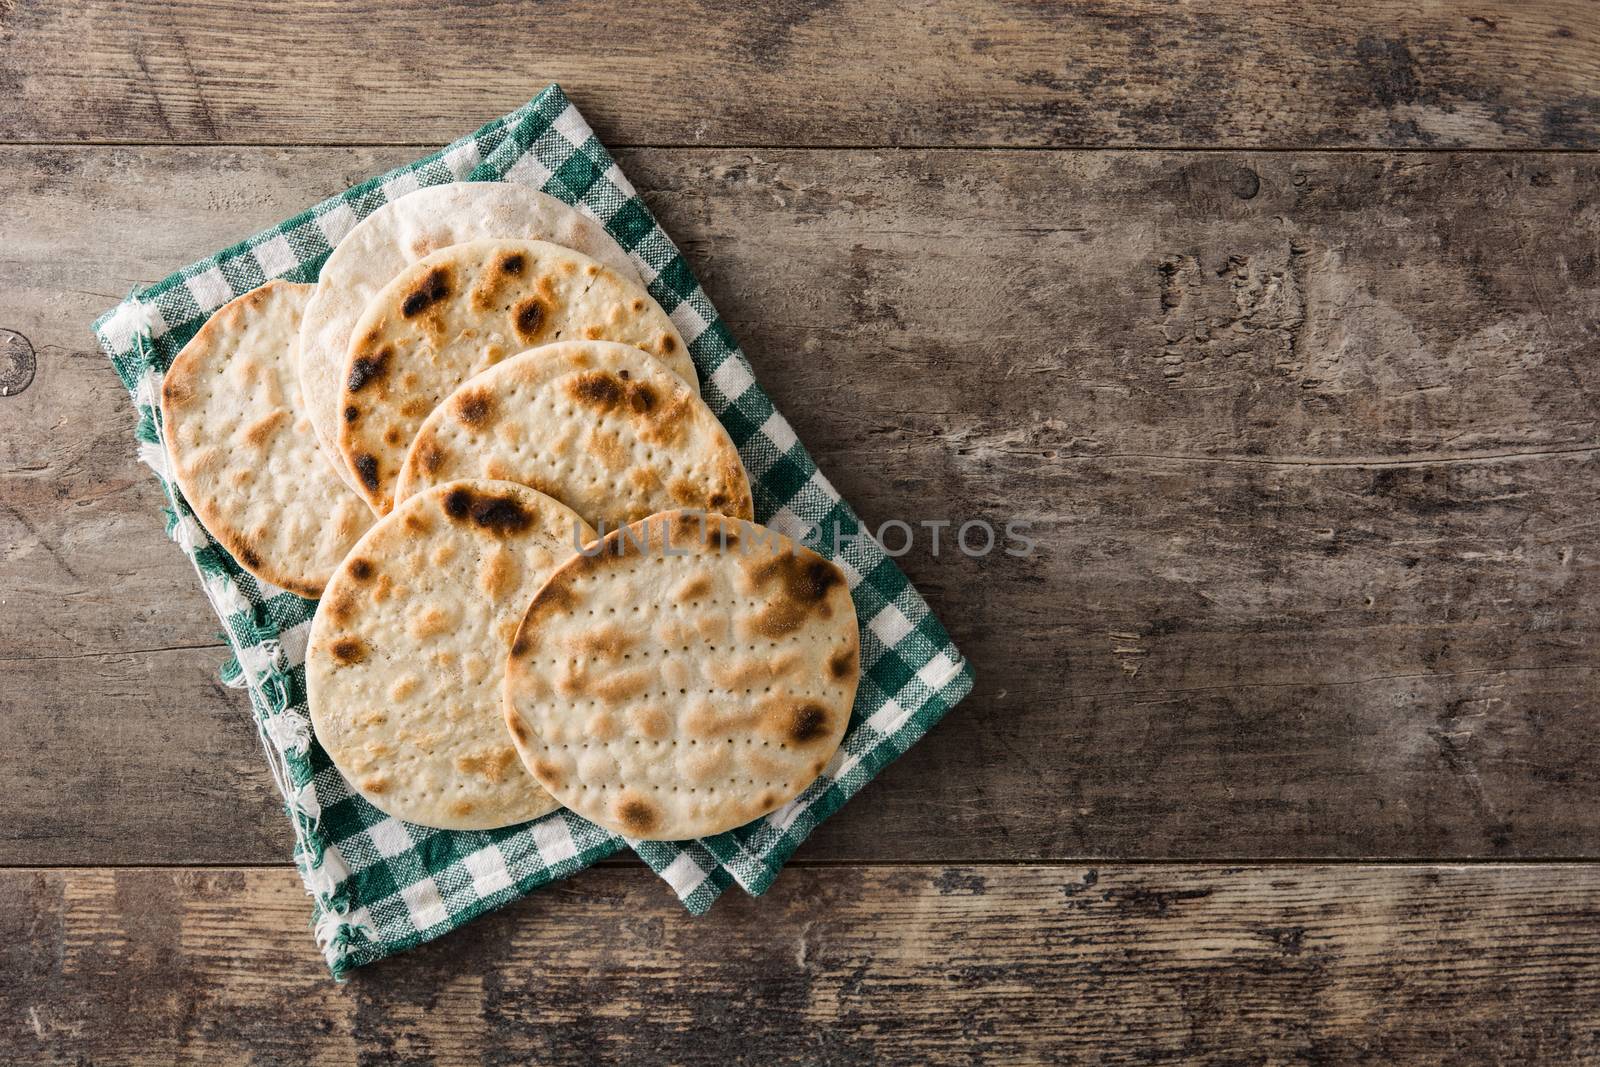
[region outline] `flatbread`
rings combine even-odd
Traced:
[[[729,830],[782,806],[818,777],[840,744],[847,725],[859,675],[859,639],[854,609],[843,574],[834,564],[753,522],[671,511],[606,535],[594,555],[577,555],[561,566],[532,600],[514,642],[505,680],[506,721],[522,759],[546,789],[578,814],[628,837],[656,840],[692,839]]]
[[[634,345],[658,357],[698,393],[694,369],[685,345],[668,316],[640,286],[593,259],[546,241],[479,241],[448,246],[398,273],[371,301],[353,331],[340,404],[339,449],[369,504],[381,515],[390,508],[400,466],[424,417],[445,397],[469,377],[526,348],[563,339],[603,339]]]
[[[501,687],[505,659],[520,616],[536,588],[592,531],[568,508],[524,486],[504,482],[462,481],[432,488],[413,497],[370,529],[331,579],[312,626],[306,661],[308,700],[316,736],[348,781],[375,807],[401,820],[448,829],[487,829],[527,821],[558,807],[518,761],[504,726]]]
[[[754,517],[750,487],[738,453],[727,432],[702,400],[649,354],[626,345],[603,341],[566,341],[534,348],[475,375],[444,400],[424,421],[402,466],[395,495],[400,500],[427,486],[466,477],[506,479],[529,485],[567,504],[600,530],[611,529],[672,507],[700,509],[748,519]]]
[[[484,239],[513,238],[548,240],[588,255],[635,281],[638,276],[629,256],[599,223],[553,197],[523,185],[498,182],[457,182],[420,189],[386,204],[361,221],[338,243],[320,271],[317,286],[302,323],[299,371],[319,441],[336,463],[340,388],[353,327],[372,297],[406,266],[447,245]],[[339,462],[339,474],[355,489],[357,481]]]
[[[258,578],[309,599],[319,597],[332,571],[373,520],[369,507],[343,484],[317,443],[301,394],[293,356],[302,314],[313,287],[274,280],[223,305],[178,354],[165,375],[161,398],[163,430],[178,485],[205,528],[241,565]]]

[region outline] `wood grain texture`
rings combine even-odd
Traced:
[[[903,4],[893,0],[774,0],[764,3],[612,4],[597,0],[534,4],[367,0],[335,4],[304,0],[274,6],[271,19],[236,1],[182,0],[162,5],[160,17],[122,0],[65,4],[16,0],[0,8],[0,139],[11,141],[437,144],[521,103],[551,80],[560,80],[611,144],[894,145],[1591,148],[1600,143],[1600,13],[1583,1],[1399,4],[1370,0],[1335,5],[1116,3],[1039,4],[1010,0]]]
[[[1600,1053],[1600,1028],[1590,1007],[1600,992],[1600,870],[1576,866],[1447,868],[909,868],[792,870],[764,900],[729,896],[704,918],[689,918],[649,871],[588,871],[430,945],[357,973],[343,989],[329,981],[304,927],[307,903],[292,870],[9,871],[0,874],[0,1054],[7,1063],[128,1062],[729,1063],[1229,1063],[1385,1064],[1586,1062]]]
[[[979,692],[808,846],[810,858],[982,860],[1074,857],[1577,856],[1596,851],[1596,561],[1600,264],[1589,236],[1600,217],[1600,165],[1588,156],[650,150],[623,152],[623,165],[685,249],[772,393],[832,479],[867,519],[1032,520],[1036,557],[929,555],[927,539],[901,561],[977,665]],[[70,812],[53,810],[45,792],[0,797],[9,863],[266,862],[282,858],[264,769],[256,768],[241,696],[212,688],[217,650],[124,657],[148,648],[207,643],[217,628],[179,551],[161,539],[154,484],[132,459],[127,400],[82,328],[118,289],[220,246],[408,153],[402,149],[12,149],[0,151],[0,214],[28,223],[1,249],[0,326],[28,334],[43,352],[35,385],[0,406],[0,514],[9,536],[0,565],[0,700],[43,731],[66,702],[39,694],[70,679],[77,713],[181,734],[121,771],[151,795],[198,775],[232,744],[251,801],[235,810],[179,792],[171,820],[139,821],[106,789]],[[84,781],[116,757],[116,734],[73,728],[37,770]],[[199,712],[175,718],[159,695],[172,687]],[[31,748],[0,754],[27,771]]]

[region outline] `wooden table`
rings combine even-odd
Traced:
[[[1527,1063],[1600,1059],[1600,549],[1600,11],[1586,3],[1095,4],[838,2],[457,4],[403,0],[261,4],[0,1],[0,326],[10,391],[0,409],[0,1057],[15,1062],[887,1061]],[[1040,542],[1036,558],[907,555],[902,561],[978,668],[977,693],[811,841],[764,900],[733,893],[694,920],[642,866],[608,863],[335,987],[316,954],[282,816],[241,695],[216,681],[225,653],[188,563],[163,537],[157,486],[133,458],[133,412],[87,324],[132,288],[509,109],[555,78],[571,93],[688,256],[822,469],[869,521],[1028,517]]]

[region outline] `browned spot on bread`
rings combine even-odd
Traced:
[[[574,635],[569,641],[569,647],[574,654],[612,660],[618,660],[637,643],[637,637],[622,627],[614,624],[603,624],[592,630]]]
[[[357,558],[349,561],[347,569],[352,578],[360,582],[364,582],[370,580],[376,572],[375,564],[364,558]]]
[[[531,740],[531,734],[520,715],[513,710],[507,709],[506,719],[509,730],[519,742],[525,745],[529,744]]]
[[[568,393],[576,400],[601,411],[608,411],[618,406],[624,398],[624,387],[615,375],[602,371],[595,371],[575,376],[567,386]]]
[[[334,623],[342,625],[350,620],[353,616],[357,605],[353,596],[348,593],[342,593],[324,603],[323,608]]]
[[[645,305],[643,299],[639,298],[635,298],[631,303],[631,309],[636,313],[644,310]]]
[[[671,480],[667,485],[667,491],[675,503],[685,507],[692,506],[701,501],[701,488],[694,483],[683,477],[678,477]]]
[[[392,425],[385,430],[383,435],[385,442],[391,446],[398,446],[401,442],[402,437],[400,429]]]
[[[247,545],[241,545],[239,557],[247,568],[256,569],[262,566],[261,556]]]
[[[753,520],[753,499],[744,469],[735,452],[723,458],[719,468],[718,477],[729,498],[728,506],[717,508],[721,512],[746,520]]]
[[[360,356],[352,361],[346,385],[347,391],[351,393],[359,392],[371,381],[387,374],[390,361],[394,351],[391,346],[386,345],[370,356]]]
[[[170,407],[179,407],[189,402],[193,397],[193,392],[191,388],[191,375],[182,370],[176,369],[169,371],[163,385],[163,400]]]
[[[510,592],[517,582],[519,569],[517,563],[512,554],[501,546],[495,546],[495,550],[487,554],[480,565],[479,576],[481,586],[491,601],[498,602]]]
[[[245,429],[244,436],[247,443],[257,448],[264,447],[270,438],[282,424],[291,418],[290,412],[280,408],[270,412],[255,421]]]
[[[673,594],[673,598],[678,601],[690,602],[702,599],[710,594],[712,587],[712,583],[709,576],[701,574],[692,576],[679,585]]]
[[[523,274],[526,268],[526,258],[521,252],[507,252],[502,255],[497,264],[497,268],[501,273],[515,277]]]
[[[524,632],[532,629],[545,617],[563,612],[576,605],[576,598],[569,587],[557,577],[550,580],[535,596],[525,614],[522,626]]]
[[[723,660],[714,658],[705,664],[706,673],[718,687],[734,692],[789,675],[798,669],[800,656],[798,651],[792,649],[775,654],[771,659],[748,658]]]
[[[801,606],[789,601],[771,602],[758,613],[750,617],[748,623],[749,631],[754,635],[775,639],[784,637],[797,631],[805,621],[806,613]]]
[[[449,808],[450,813],[457,817],[465,817],[471,814],[475,809],[475,802],[464,798],[452,802]]]
[[[399,408],[400,415],[410,419],[422,419],[433,410],[430,401],[424,398],[414,396],[402,402]]]
[[[529,296],[514,307],[512,314],[514,328],[521,339],[531,341],[539,336],[549,317],[544,300],[536,296]]]
[[[495,399],[488,389],[479,388],[461,391],[453,400],[453,410],[456,417],[460,422],[468,426],[478,427],[486,424],[493,419],[495,411]]]
[[[404,317],[409,319],[419,314],[434,304],[448,297],[452,287],[451,273],[447,267],[440,266],[431,269],[413,288],[405,297],[401,306],[401,312]]]
[[[646,740],[657,740],[666,739],[672,728],[672,722],[666,713],[660,708],[648,706],[636,706],[627,710],[626,714],[630,730]]]
[[[329,646],[329,653],[334,662],[342,666],[354,665],[365,661],[367,657],[367,649],[364,643],[358,638],[351,636],[346,636],[334,640]]]
[[[519,629],[511,648],[511,657],[516,658],[522,658],[529,654],[535,646],[533,639],[526,629]]]
[[[616,717],[607,711],[602,709],[593,713],[584,725],[584,732],[587,739],[592,743],[606,743],[615,739],[619,733]]]
[[[628,456],[620,437],[616,434],[593,427],[588,436],[588,450],[599,459],[608,470],[617,471],[626,466]]]
[[[462,486],[447,493],[443,505],[447,516],[460,523],[470,523],[493,535],[501,537],[524,533],[533,522],[534,514],[523,502],[512,496],[478,492]]]
[[[673,336],[668,334],[663,335],[659,343],[659,348],[662,354],[670,354],[676,350],[676,341]]]
[[[408,532],[419,535],[426,535],[432,532],[433,524],[426,514],[414,510],[407,513],[402,520],[402,525]]]
[[[391,783],[388,778],[380,776],[366,778],[360,782],[361,786],[365,791],[375,794],[382,794],[390,788]]]
[[[532,769],[536,778],[554,787],[558,787],[562,784],[563,780],[559,767],[552,762],[542,760],[535,760]]]
[[[421,640],[448,631],[455,621],[451,613],[436,605],[423,607],[411,614],[406,623],[406,628],[411,637]]]
[[[572,365],[582,368],[587,368],[593,364],[588,351],[580,348],[569,357]],[[625,378],[627,372],[623,372]]]
[[[753,585],[759,589],[777,586],[769,592],[771,604],[789,603],[804,609],[816,609],[826,617],[831,617],[831,608],[826,604],[831,590],[844,584],[844,579],[836,566],[807,550],[794,546],[790,551],[780,551],[756,562],[748,570]]]
[[[827,736],[829,722],[827,709],[815,703],[803,703],[792,709],[787,731],[788,740],[798,744],[805,744]]]
[[[505,778],[506,772],[516,759],[515,751],[507,747],[496,751],[474,755],[464,755],[456,757],[455,762],[456,769],[464,774],[475,774],[492,783],[499,783]]]
[[[830,657],[827,663],[827,669],[829,674],[833,679],[841,681],[855,674],[858,668],[858,649],[852,646],[838,651]]]
[[[618,821],[628,830],[635,834],[644,834],[654,829],[659,823],[660,813],[656,807],[648,801],[637,797],[620,799],[615,810]]]
[[[279,584],[288,591],[305,599],[312,600],[318,599],[323,594],[323,587],[310,582],[285,577]]]
[[[656,409],[659,399],[654,389],[646,383],[640,382],[633,385],[629,392],[629,400],[630,406],[634,412],[647,415]],[[627,371],[622,371],[623,376],[627,377]]]
[[[586,339],[593,340],[599,340],[603,338],[605,332],[603,327],[598,325],[589,325],[584,328],[584,335]]]
[[[345,422],[351,424],[359,421],[361,414],[360,409],[353,405],[349,405],[345,407],[343,414]]]
[[[376,492],[379,484],[378,462],[375,456],[366,453],[356,455],[354,464],[361,483],[370,491]]]
[[[419,439],[414,446],[418,465],[423,472],[428,475],[435,475],[445,461],[445,454],[434,436],[429,435]]]

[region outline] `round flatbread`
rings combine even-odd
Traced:
[[[505,659],[520,616],[534,591],[593,531],[569,508],[526,487],[505,482],[463,481],[432,488],[415,496],[371,528],[331,579],[312,626],[306,660],[308,701],[316,736],[347,780],[374,806],[401,820],[448,829],[488,829],[526,821],[555,809],[557,803],[530,777],[513,750],[504,725],[501,690]]]
[[[704,402],[649,354],[627,345],[602,341],[568,341],[537,347],[479,373],[458,388],[425,419],[401,468],[395,496],[400,501],[427,486],[466,477],[484,477],[522,482],[567,504],[600,530],[610,529],[671,508],[707,510],[747,519],[753,517],[751,491],[740,457],[729,435]]]
[[[218,310],[174,359],[164,378],[161,400],[163,432],[178,486],[205,528],[242,566],[259,579],[307,598],[319,597],[332,571],[373,521],[369,507],[345,486],[317,444],[302,398],[293,355],[301,319],[312,286],[274,281],[232,300]]]
[[[702,513],[668,512],[617,530],[561,566],[532,600],[515,639],[505,681],[505,718],[524,763],[557,799],[588,819],[628,837],[663,841],[701,837],[731,829],[782,806],[817,778],[839,745],[847,725],[859,675],[859,639],[853,603],[838,567],[776,532],[748,522]]]
[[[551,241],[583,253],[636,281],[638,275],[628,255],[598,222],[553,197],[523,185],[499,182],[456,182],[417,190],[381,207],[355,226],[337,245],[321,269],[315,293],[306,311],[301,330],[299,371],[318,438],[330,457],[337,457],[339,397],[352,332],[357,320],[375,294],[406,266],[448,245],[484,239],[519,238]],[[356,481],[339,463],[339,473],[354,489]]]
[[[422,259],[396,276],[368,305],[352,335],[340,407],[339,448],[363,495],[379,515],[390,508],[399,468],[423,420],[441,400],[471,376],[526,348],[565,339],[611,340],[636,346],[654,355],[697,392],[695,373],[684,342],[668,317],[643,288],[595,260],[546,241],[480,241],[451,246]]]

